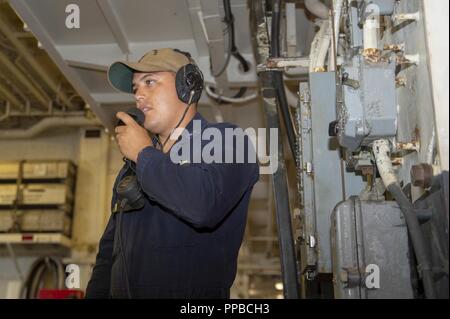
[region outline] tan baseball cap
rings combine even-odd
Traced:
[[[111,85],[120,91],[128,93],[133,93],[132,84],[133,74],[136,72],[158,72],[167,71],[176,72],[183,66],[194,62],[187,56],[176,49],[166,48],[162,48],[149,51],[137,62],[116,61],[108,68],[108,79]]]

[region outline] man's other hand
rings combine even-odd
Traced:
[[[146,129],[141,126],[129,115],[123,112],[119,112],[115,115],[118,119],[122,120],[125,125],[118,126],[115,128],[116,138],[119,148],[121,152],[127,159],[137,162],[137,158],[140,151],[146,147],[152,145],[151,139]]]

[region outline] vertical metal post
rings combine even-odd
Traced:
[[[294,244],[291,217],[289,203],[289,199],[286,170],[283,154],[283,149],[282,136],[278,135],[278,152],[277,156],[278,160],[278,166],[273,174],[273,186],[275,198],[276,216],[278,231],[281,264],[284,292],[285,299],[298,299],[299,295],[297,263]],[[273,128],[280,132],[279,119],[275,95],[276,95],[273,85],[273,73],[270,71],[264,71],[259,74],[263,99],[263,104],[266,116],[268,132]]]
[[[285,299],[299,299],[299,293],[297,263],[292,228],[287,181],[286,170],[283,154],[283,147],[282,138],[278,133],[278,152],[276,155],[278,161],[278,165],[273,175],[273,186],[280,251],[280,255],[284,295]],[[251,1],[251,11],[252,35],[255,48],[255,56],[258,64],[265,64],[269,56],[268,35],[266,20],[264,12],[265,1]],[[268,133],[273,127],[279,133],[280,131],[280,123],[277,106],[277,93],[274,87],[274,71],[262,71],[258,73],[261,93],[263,98],[263,105],[266,117]]]

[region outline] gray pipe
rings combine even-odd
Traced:
[[[32,138],[45,131],[51,128],[67,126],[75,127],[90,126],[100,126],[100,123],[96,120],[90,120],[84,117],[50,117],[42,120],[33,126],[25,130],[0,130],[0,139],[23,139]]]
[[[309,68],[307,67],[297,67],[293,68],[286,68],[284,71],[284,75],[288,78],[303,77],[301,76],[309,75]]]
[[[325,20],[329,18],[329,11],[330,9],[323,3],[319,0],[305,0],[305,6],[309,12],[310,12],[319,18]]]
[[[288,89],[286,85],[285,84],[284,88],[288,105],[294,108],[297,108],[298,106],[299,97],[294,93]]]

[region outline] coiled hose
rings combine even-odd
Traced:
[[[53,281],[51,287],[55,289],[63,289],[65,280],[65,273],[64,268],[62,262],[59,258],[47,257],[41,257],[36,260],[32,265],[28,274],[21,288],[20,294],[20,298],[25,299],[37,299],[38,297],[39,290],[43,288],[45,275],[50,271],[53,275]]]

